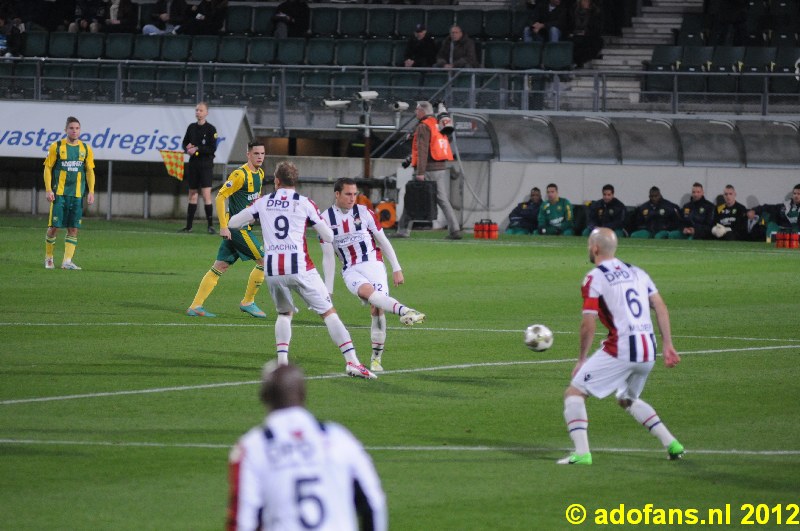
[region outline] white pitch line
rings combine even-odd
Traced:
[[[16,399],[0,401],[0,406],[41,402],[61,401],[77,399],[161,393],[165,392],[197,390],[260,384],[256,379],[251,381],[227,382],[157,388],[123,391],[104,392],[46,397]],[[575,358],[558,359],[506,361],[460,364],[392,370],[384,371],[381,375],[421,373],[446,370],[527,365],[533,365],[559,363],[575,363]],[[785,345],[758,347],[746,347],[734,349],[715,349],[681,352],[680,355],[712,354],[738,352],[749,352],[769,350],[800,349],[800,344]],[[349,377],[341,372],[323,375],[307,376],[307,380],[318,380],[344,378]]]
[[[233,444],[199,443],[167,443],[124,441],[119,442],[109,441],[85,441],[20,439],[2,438],[0,444],[7,445],[93,446],[118,447],[198,449],[230,449]],[[526,447],[527,446],[495,447],[483,445],[475,446],[457,445],[453,446],[365,446],[366,450],[373,452],[524,452],[532,453],[559,452],[570,452],[572,448]],[[785,456],[800,456],[800,450],[749,450],[727,449],[689,449],[686,454],[715,455]],[[597,448],[593,447],[591,452],[600,453],[662,453],[663,449],[643,448]]]

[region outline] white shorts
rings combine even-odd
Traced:
[[[634,400],[638,398],[642,392],[650,372],[654,365],[655,361],[641,362],[633,362],[614,357],[602,350],[598,350],[587,360],[573,378],[570,384],[585,394],[601,399],[615,392],[617,399],[627,399]]]
[[[383,262],[375,261],[368,261],[359,263],[349,267],[342,272],[343,278],[346,286],[351,293],[357,296],[359,287],[364,284],[371,284],[375,290],[389,296],[389,287],[386,270]]]
[[[319,274],[315,268],[295,275],[267,276],[266,281],[269,291],[278,313],[287,313],[296,311],[291,291],[296,291],[306,303],[311,310],[321,315],[333,308],[329,294]]]

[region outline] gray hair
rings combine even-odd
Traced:
[[[426,115],[433,115],[433,108],[432,104],[428,101],[418,101],[417,103],[417,107],[421,109],[425,112]]]

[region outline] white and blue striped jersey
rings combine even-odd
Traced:
[[[323,219],[328,223],[333,232],[333,245],[342,264],[343,271],[349,267],[358,263],[370,261],[383,261],[381,249],[377,247],[373,235],[382,229],[373,211],[362,205],[356,204],[352,208],[345,212],[333,205],[322,214]]]
[[[267,417],[265,424],[252,429],[242,437],[231,452],[229,463],[230,490],[227,525],[229,531],[249,530],[302,531],[311,529],[322,531],[355,531],[359,529],[357,514],[370,530],[386,531],[388,523],[385,495],[371,459],[357,439],[346,429],[336,423],[321,423],[302,406],[274,410]]]
[[[634,362],[646,362],[655,360],[657,344],[651,317],[649,297],[658,291],[648,274],[641,269],[614,258],[600,263],[586,275],[582,283],[583,314],[597,314],[601,322],[609,331],[607,338],[602,342],[602,350],[612,356]]]

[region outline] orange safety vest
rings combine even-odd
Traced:
[[[453,156],[450,147],[449,141],[446,136],[441,133],[438,128],[438,122],[434,116],[428,116],[420,122],[426,125],[430,131],[430,138],[429,153],[432,159],[438,161],[453,160]],[[418,163],[418,153],[417,142],[418,132],[415,130],[412,141],[412,155],[411,166],[416,167]]]

